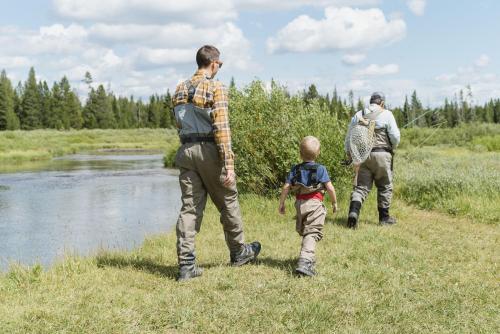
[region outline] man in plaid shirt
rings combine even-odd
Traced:
[[[220,82],[213,79],[223,64],[220,60],[220,52],[213,46],[206,45],[199,49],[196,56],[198,69],[191,79],[179,84],[173,98],[175,115],[181,146],[176,154],[175,163],[180,170],[179,178],[182,194],[182,207],[177,223],[177,250],[179,266],[179,280],[186,280],[202,275],[202,269],[195,264],[195,234],[199,232],[208,194],[219,211],[227,245],[230,252],[230,261],[233,266],[240,266],[256,259],[261,249],[260,242],[244,243],[243,227],[236,186],[234,167],[234,156],[231,145],[231,135],[229,123],[227,90]]]

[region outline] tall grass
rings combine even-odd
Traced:
[[[395,180],[396,194],[409,203],[414,204],[423,209],[434,209],[454,215],[466,216],[478,222],[500,223],[500,156],[495,153],[478,153],[465,149],[455,148],[445,149],[427,147],[419,149],[412,149],[401,152],[396,157],[396,175]]]
[[[400,149],[410,148],[414,147],[443,145],[454,146],[471,147],[471,144],[482,144],[481,141],[473,143],[474,141],[483,138],[488,138],[487,141],[493,140],[497,141],[500,134],[500,124],[482,123],[475,123],[471,124],[461,124],[460,126],[453,128],[416,128],[403,129],[401,139]]]

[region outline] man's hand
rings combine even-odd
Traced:
[[[338,210],[337,203],[332,203],[332,208],[334,215]]]
[[[227,173],[225,179],[224,177],[223,185],[228,188],[234,185],[235,183],[236,174],[235,174],[234,170],[227,170]]]
[[[284,203],[280,203],[279,208],[279,213],[283,215],[285,214],[286,210],[285,205]]]

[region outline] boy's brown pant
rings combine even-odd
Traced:
[[[179,180],[182,193],[182,205],[176,228],[178,261],[180,265],[195,263],[195,236],[200,229],[208,194],[220,213],[220,221],[223,227],[226,243],[232,255],[240,252],[244,244],[243,224],[238,199],[238,193],[235,185],[228,188],[223,186],[222,181],[226,173],[223,163],[219,157],[217,148],[214,143],[189,143],[181,146],[176,155],[175,164],[180,170]]]
[[[296,231],[303,237],[301,250],[299,258],[306,259],[315,262],[315,253],[316,243],[322,239],[323,235],[323,230],[326,214],[326,209],[323,203],[316,199],[311,199],[307,200],[296,200],[295,205],[297,214],[296,219]]]

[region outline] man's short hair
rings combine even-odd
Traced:
[[[200,68],[205,68],[210,65],[213,61],[215,61],[219,60],[220,55],[220,51],[215,47],[211,45],[205,45],[200,48],[197,52],[196,57],[196,61],[199,69]]]
[[[306,161],[310,161],[314,160],[319,156],[320,150],[320,142],[316,137],[312,136],[306,136],[301,140],[300,147],[300,154],[302,159]]]
[[[370,104],[374,104],[381,105],[381,103],[385,101],[385,96],[383,93],[379,92],[374,92],[371,96],[370,100]]]

